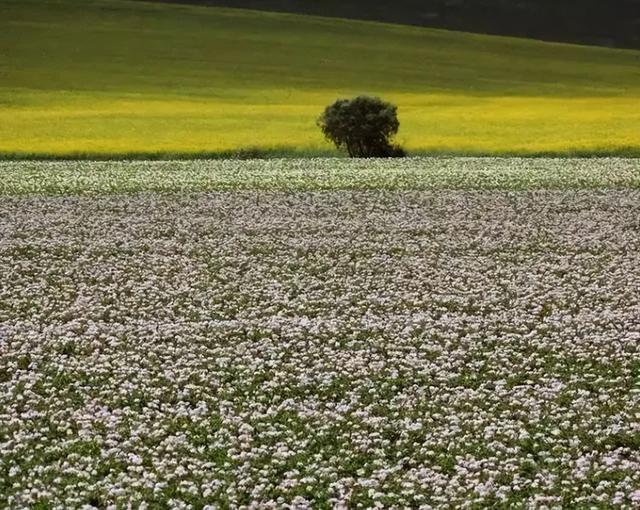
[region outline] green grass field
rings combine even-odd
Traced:
[[[555,44],[390,25],[246,11],[113,0],[0,0],[0,153],[7,155],[44,154],[63,156],[75,154],[190,153],[232,151],[242,147],[280,148],[311,152],[330,150],[314,123],[322,108],[337,97],[363,93],[380,95],[398,104],[401,126],[398,141],[414,152],[439,151],[478,153],[640,153],[640,52]]]

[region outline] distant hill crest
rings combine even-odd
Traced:
[[[206,5],[326,16],[386,22],[498,35],[522,37],[552,41],[626,48],[640,48],[640,0],[400,0],[389,1],[353,0],[153,0],[161,2]]]

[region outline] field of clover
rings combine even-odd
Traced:
[[[0,163],[0,508],[624,508],[640,508],[640,162],[632,160],[409,159],[388,162],[335,160],[279,161]]]

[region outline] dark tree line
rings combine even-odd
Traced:
[[[187,3],[311,14],[425,26],[492,34],[525,37],[537,39],[619,47],[640,48],[640,0],[389,0],[383,1],[365,0],[158,0],[168,2]]]

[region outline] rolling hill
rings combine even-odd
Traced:
[[[0,152],[5,155],[32,153],[66,155],[77,153],[114,154],[151,152],[176,153],[235,150],[242,147],[282,147],[305,151],[330,150],[314,123],[322,108],[337,97],[365,93],[382,96],[398,104],[401,126],[398,141],[415,151],[450,151],[479,153],[590,152],[640,152],[640,52],[548,43],[385,24],[243,10],[119,0],[0,0]]]
[[[640,48],[640,2],[636,0],[520,0],[516,1],[494,0],[395,0],[391,3],[387,0],[164,0],[152,0],[162,2],[229,7],[326,16],[412,25],[498,35],[514,36],[559,42],[566,42],[617,47]]]

